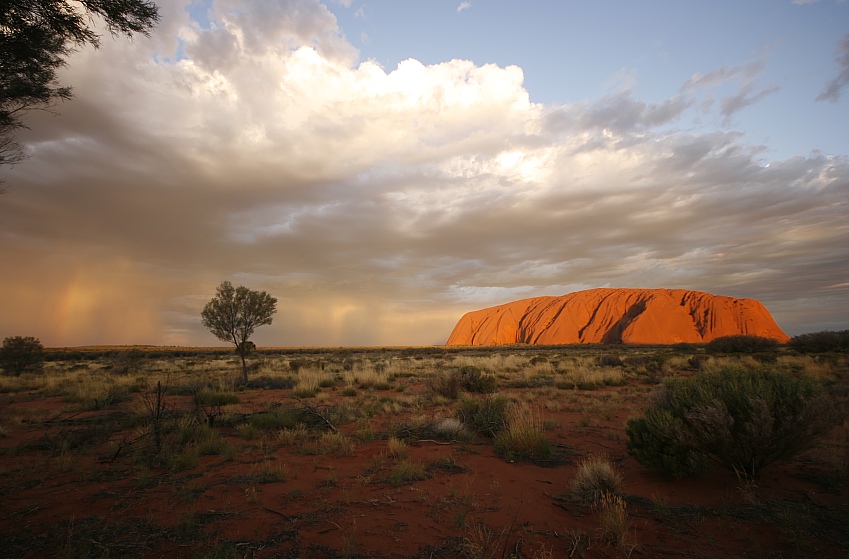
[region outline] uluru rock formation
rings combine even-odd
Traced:
[[[757,300],[736,298],[680,289],[649,289],[599,288],[558,296],[546,296],[526,299],[467,313],[459,320],[445,345],[495,345],[519,343],[542,345],[584,343],[661,344],[708,342],[718,337],[743,334],[771,338],[783,343],[789,341],[789,336],[780,329],[764,306]]]

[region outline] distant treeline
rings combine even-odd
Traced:
[[[487,354],[493,351],[542,352],[561,350],[584,352],[611,352],[632,350],[643,351],[670,351],[678,353],[758,353],[778,351],[782,346],[774,340],[752,336],[728,336],[705,344],[683,343],[667,345],[577,344],[555,345],[540,345],[514,344],[494,346],[436,346],[338,347],[298,347],[256,348],[254,356],[304,356],[331,355],[342,358],[374,353],[411,358],[435,357],[461,354],[470,355]],[[82,360],[95,360],[100,358],[165,359],[177,357],[190,358],[207,358],[233,354],[233,348],[220,347],[143,346],[87,346],[89,347],[45,348],[45,361]],[[801,353],[849,352],[849,330],[837,331],[826,331],[803,334],[794,337],[783,347]]]

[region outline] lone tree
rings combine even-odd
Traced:
[[[14,139],[13,132],[24,127],[21,117],[26,111],[34,109],[49,109],[56,100],[71,98],[71,88],[58,85],[56,73],[58,69],[66,65],[65,58],[77,49],[89,44],[98,47],[101,39],[92,28],[95,16],[99,16],[113,36],[124,35],[129,37],[137,33],[147,36],[160,17],[155,3],[144,0],[1,0],[0,5],[0,165],[11,165],[23,159],[21,148]]]
[[[265,292],[253,291],[243,286],[235,287],[228,281],[224,281],[217,289],[215,297],[207,303],[202,312],[202,322],[219,340],[234,343],[236,352],[242,360],[244,380],[248,380],[246,357],[256,346],[248,340],[257,326],[272,324],[272,316],[276,311],[277,300]]]
[[[8,374],[18,376],[23,373],[28,372],[41,372],[44,358],[43,351],[43,346],[38,338],[17,336],[5,338],[0,353],[0,367]]]

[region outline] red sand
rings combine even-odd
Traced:
[[[309,456],[279,443],[273,433],[252,442],[238,438],[233,428],[215,428],[243,449],[233,460],[220,456],[202,456],[198,465],[178,473],[135,466],[129,448],[112,462],[114,447],[105,442],[95,451],[56,453],[41,447],[48,438],[55,441],[89,419],[107,421],[117,410],[88,412],[73,417],[56,398],[34,399],[28,394],[0,395],[4,413],[25,416],[41,409],[50,424],[25,423],[0,441],[1,478],[0,557],[76,557],[84,549],[92,557],[243,557],[262,558],[285,557],[472,557],[468,542],[485,540],[475,525],[484,524],[503,545],[484,557],[507,557],[518,548],[520,557],[572,557],[730,558],[747,557],[845,557],[845,551],[807,523],[810,516],[836,507],[844,524],[847,512],[845,486],[823,486],[822,480],[835,479],[831,467],[807,458],[770,470],[751,493],[742,491],[733,473],[721,470],[696,481],[671,481],[647,471],[625,452],[624,422],[640,413],[630,386],[588,392],[554,391],[538,397],[548,424],[547,436],[558,448],[559,460],[549,467],[505,461],[494,455],[492,442],[460,443],[415,442],[409,448],[411,460],[426,465],[451,457],[464,470],[433,469],[427,479],[394,488],[383,481],[391,464],[385,439],[364,442],[357,438],[355,423],[338,426],[353,442],[352,452]],[[625,547],[620,548],[597,541],[598,513],[594,508],[564,500],[580,457],[593,453],[606,453],[624,477],[630,525]],[[242,408],[262,410],[270,401],[295,406],[286,389],[242,392]],[[288,467],[288,480],[269,483],[250,481],[265,465]],[[409,418],[410,412],[374,416],[372,424],[378,434]],[[425,393],[424,386],[410,383],[404,394]],[[213,555],[226,543],[235,549],[231,555]],[[168,404],[186,406],[187,399],[171,396]],[[346,402],[339,392],[332,392],[332,402]],[[133,431],[110,437],[114,444]],[[502,392],[533,393],[534,388]],[[378,391],[377,395],[396,396],[392,391]]]

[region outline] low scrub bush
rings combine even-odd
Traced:
[[[457,417],[461,422],[480,434],[491,438],[504,429],[506,422],[507,399],[503,397],[495,397],[489,396],[482,398],[471,398],[463,400],[457,409]]]
[[[676,378],[665,381],[655,401],[648,409],[644,418],[628,421],[628,451],[644,465],[681,477],[698,473],[706,459],[755,479],[762,470],[772,464],[788,460],[814,445],[817,438],[836,424],[839,416],[834,405],[816,381],[807,377],[795,377],[785,373],[764,368],[754,369],[728,368],[716,372],[700,374],[689,378]]]
[[[692,446],[679,441],[681,434],[686,432],[686,425],[682,419],[674,416],[670,410],[655,406],[648,409],[643,418],[628,420],[626,431],[629,438],[627,445],[628,452],[643,465],[677,479],[693,477],[706,473],[709,465],[706,455]]]
[[[779,344],[775,339],[752,335],[731,335],[717,338],[707,343],[705,347],[705,351],[710,354],[735,353],[764,354],[775,353],[778,349]]]
[[[462,385],[462,379],[459,371],[451,371],[438,374],[430,378],[427,384],[431,391],[435,394],[448,399],[454,400],[458,398]]]
[[[597,363],[599,367],[622,367],[624,364],[620,357],[618,355],[614,355],[606,354],[607,355],[602,355],[597,358]]]
[[[263,375],[252,379],[246,384],[247,388],[254,389],[279,390],[291,389],[295,387],[297,383],[293,378],[285,377],[275,377]]]
[[[492,375],[483,374],[480,368],[473,366],[465,366],[460,368],[459,373],[461,377],[461,382],[463,390],[473,393],[493,393],[498,389],[499,383],[497,378]]]
[[[401,422],[393,423],[391,432],[394,437],[408,441],[426,439],[441,441],[459,441],[470,442],[474,440],[475,436],[462,421],[454,418],[448,418],[436,419],[431,416],[418,415],[414,417],[408,422]]]
[[[792,338],[788,345],[792,349],[800,353],[849,352],[849,330],[841,331],[824,331],[799,335]]]
[[[669,356],[663,353],[655,353],[651,354],[630,356],[626,358],[625,365],[636,370],[643,370],[648,373],[655,374],[663,373],[665,363]]]

